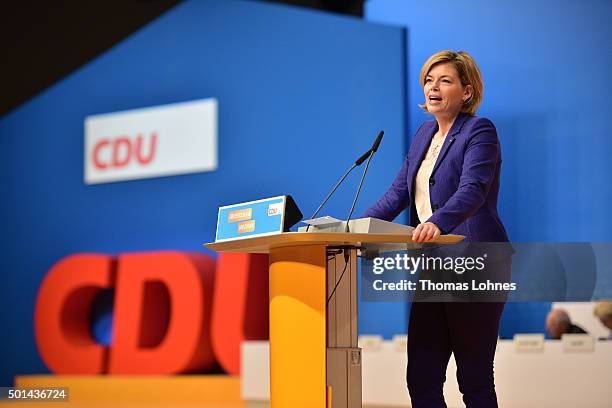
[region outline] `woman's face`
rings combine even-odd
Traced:
[[[452,63],[441,63],[433,66],[426,77],[424,87],[424,92],[427,110],[435,116],[446,117],[454,117],[458,115],[465,100],[471,96],[471,85],[463,86],[459,78],[458,72]]]

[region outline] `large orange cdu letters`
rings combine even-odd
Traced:
[[[118,260],[117,286],[114,309],[113,341],[108,370],[109,374],[171,374],[195,371],[204,371],[213,367],[215,362],[211,344],[210,325],[215,263],[211,257],[203,254],[190,254],[168,251],[162,252],[121,255]]]
[[[112,287],[112,258],[106,255],[92,254],[79,254],[64,258],[53,266],[44,279],[39,290],[35,308],[34,322],[36,343],[41,357],[49,369],[56,374],[100,374],[105,371],[106,351],[105,347],[96,343],[91,334],[89,324],[89,315],[92,303],[99,290]]]
[[[213,348],[218,361],[227,374],[240,375],[240,343],[245,340],[264,340],[269,338],[269,277],[268,273],[269,267],[268,255],[258,254],[221,253],[217,260],[214,302],[212,324]]]

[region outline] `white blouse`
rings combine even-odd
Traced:
[[[415,181],[415,206],[420,223],[426,222],[433,215],[429,192],[429,181],[435,164],[445,139],[446,135],[441,135],[437,132],[432,139],[431,143],[423,161],[417,173]]]

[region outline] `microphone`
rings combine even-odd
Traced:
[[[355,167],[359,166],[368,158],[371,153],[371,149],[370,149],[367,151],[355,161]]]
[[[367,151],[355,161],[356,166],[360,165],[369,157],[372,152],[376,152],[382,140],[384,134],[384,130],[381,130],[371,148]]]
[[[375,151],[374,148],[378,149],[384,133],[382,130],[378,135],[372,147],[356,160],[337,183],[321,204],[316,210],[310,218],[310,219],[314,219],[319,212],[325,204],[346,178],[351,172],[355,168],[361,165],[369,156],[370,160],[372,155]],[[307,233],[310,226],[309,223],[306,230]],[[363,176],[361,181],[363,183]],[[354,201],[353,206],[354,208],[355,203]],[[348,220],[347,222],[347,228],[348,226]],[[369,159],[368,162],[369,165]],[[352,214],[352,208],[351,211]]]
[[[372,153],[375,153],[378,149],[384,135],[384,130],[381,130],[378,135],[371,149]]]
[[[376,139],[369,152],[369,155],[367,163],[361,178],[359,186],[352,205],[347,218],[345,232],[349,232],[349,222],[355,206],[362,187],[363,182],[369,166],[371,160],[374,154],[378,149],[381,142],[384,134],[384,130],[381,130]]]

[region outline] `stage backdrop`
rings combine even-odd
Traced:
[[[494,2],[482,0],[424,2],[413,0],[368,0],[365,12],[369,21],[395,24],[408,27],[407,70],[409,122],[409,138],[427,117],[416,105],[424,100],[418,81],[421,65],[434,52],[445,49],[466,50],[476,59],[483,73],[485,86],[484,99],[478,114],[489,118],[495,123],[502,144],[503,160],[500,211],[511,240],[519,242],[569,242],[610,241],[612,237],[612,218],[608,212],[612,196],[612,162],[608,157],[612,147],[608,127],[612,82],[608,80],[612,66],[611,37],[612,2],[597,0],[579,2],[546,0],[538,1],[525,0]],[[548,304],[508,304],[502,324],[502,335],[510,335],[515,331],[543,331]]]
[[[51,266],[62,257],[79,252],[118,253],[167,249],[202,251],[201,243],[213,241],[218,206],[291,193],[305,214],[310,215],[351,162],[368,148],[381,128],[386,136],[371,166],[355,215],[360,214],[386,190],[403,159],[405,148],[405,34],[403,29],[355,19],[258,2],[220,0],[185,2],[25,104],[0,119],[0,194],[1,252],[0,319],[3,334],[0,341],[1,384],[8,385],[15,374],[46,372],[35,348],[32,323],[34,301],[41,280]],[[218,102],[218,169],[210,172],[85,186],[83,179],[84,121],[85,116],[199,99],[215,97]],[[406,329],[402,304],[361,304],[360,332],[390,335]],[[356,172],[321,213],[345,218],[360,177]],[[41,69],[53,61],[41,61]]]

